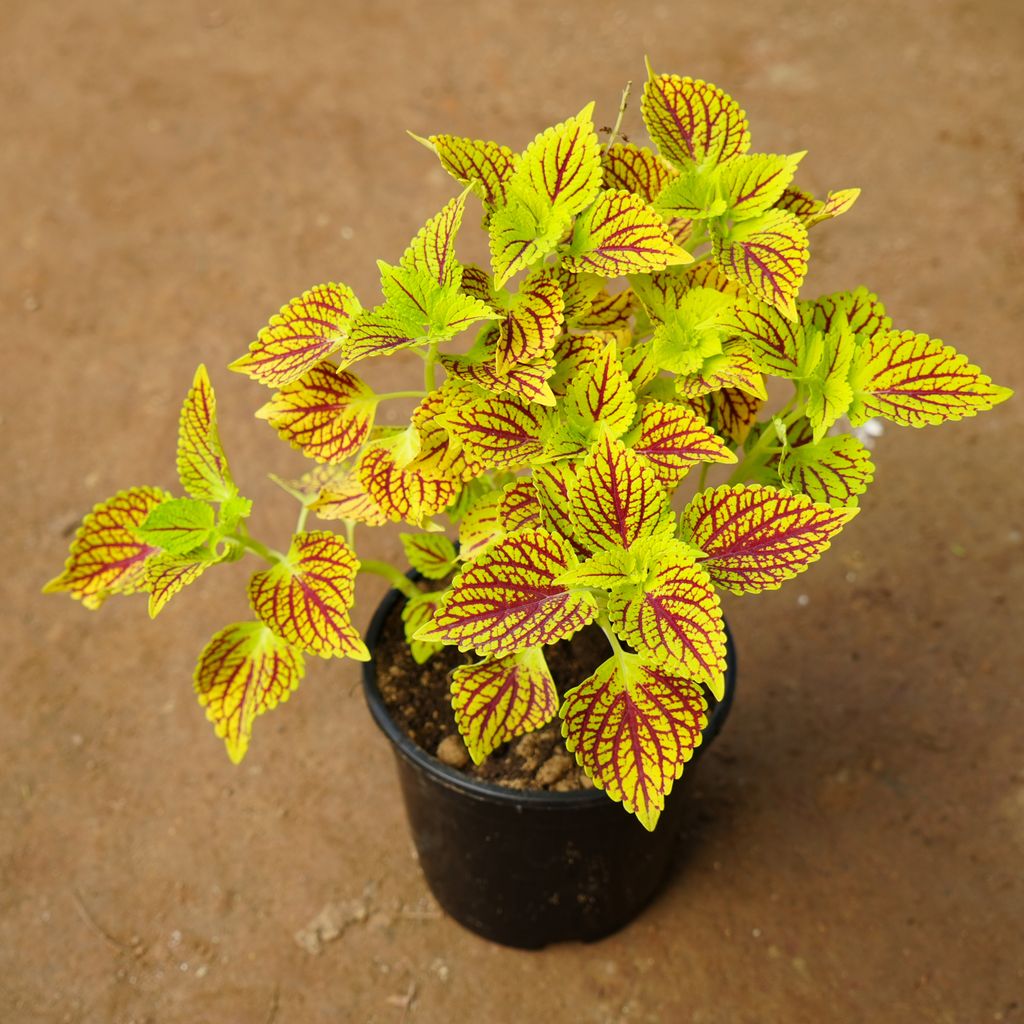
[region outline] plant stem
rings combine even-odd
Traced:
[[[253,553],[262,558],[272,565],[285,560],[285,556],[275,551],[248,535],[237,534],[225,539]]]
[[[385,562],[374,560],[365,560],[360,563],[359,572],[368,572],[383,577],[396,589],[409,598],[417,596],[419,591],[415,584],[397,569]]]
[[[424,380],[425,388],[428,393],[436,389],[436,382],[437,342],[430,344],[429,350],[425,357]]]
[[[617,660],[623,679],[628,678],[628,668],[625,659],[627,653],[623,650],[618,638],[611,626],[606,614],[602,612],[598,617],[596,621],[604,633],[613,651],[613,655]]]
[[[397,391],[384,393],[380,393],[375,396],[378,401],[408,398],[423,398],[428,392],[421,390],[407,390],[405,391]]]
[[[300,510],[294,532],[297,534],[303,532],[309,511],[309,505],[303,504],[300,508]]]
[[[616,120],[614,126],[608,139],[604,146],[605,153],[613,145],[618,136],[627,106],[632,86],[632,81],[628,81],[622,95]]]

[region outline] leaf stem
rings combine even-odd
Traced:
[[[596,621],[604,633],[613,651],[613,655],[616,659],[623,679],[628,679],[628,670],[626,662],[626,653],[623,649],[616,634],[609,621],[606,613],[602,612],[598,617]]]
[[[376,400],[380,401],[409,398],[422,398],[429,392],[422,390],[407,390],[405,391],[399,391],[380,393],[375,396]]]
[[[275,551],[249,535],[240,533],[223,539],[257,555],[273,565],[285,560],[285,556]]]
[[[364,560],[360,562],[359,573],[366,572],[383,577],[395,588],[408,598],[412,598],[418,595],[419,591],[414,583],[397,569],[385,562],[374,560]]]
[[[297,534],[303,532],[309,512],[309,506],[302,503],[294,531]]]
[[[431,392],[436,389],[436,365],[438,354],[436,342],[432,342],[425,357],[424,378],[424,383],[426,392]]]
[[[608,139],[604,146],[604,151],[607,152],[617,139],[627,107],[632,85],[632,81],[628,81],[622,95],[616,120],[614,126]]]

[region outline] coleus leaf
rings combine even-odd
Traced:
[[[145,562],[146,589],[149,593],[148,611],[151,618],[155,618],[171,599],[186,586],[200,577],[216,560],[209,558],[199,558],[158,552]]]
[[[828,429],[849,409],[853,399],[853,392],[849,382],[850,370],[857,346],[853,335],[843,321],[823,336],[815,330],[808,341],[815,347],[820,348],[821,356],[804,382],[808,394],[805,415],[812,428],[814,441],[820,440]]]
[[[785,318],[775,307],[750,296],[730,306],[723,315],[724,325],[753,346],[762,369],[775,375],[792,378],[798,374],[803,336],[803,329],[800,322]]]
[[[400,466],[392,449],[382,443],[365,447],[358,461],[357,472],[359,481],[376,506],[393,522],[404,521],[413,525],[421,525],[423,521],[447,508],[457,498],[458,484],[452,477],[407,466]]]
[[[567,231],[574,217],[589,206],[599,192],[601,180],[600,148],[592,120],[593,104],[589,104],[580,114],[539,134],[522,155],[515,172],[507,183],[506,202],[492,216],[489,229],[492,266],[498,288],[520,270],[534,263],[555,248]]]
[[[689,165],[684,167],[679,175],[669,182],[658,195],[652,205],[661,215],[685,218],[689,220],[705,220],[722,216],[727,211],[727,199],[723,196],[720,175],[716,168],[709,166]]]
[[[839,435],[788,449],[781,461],[778,471],[782,483],[788,488],[805,494],[814,501],[838,507],[845,507],[857,504],[857,496],[864,492],[874,476],[874,467],[868,450],[860,441],[849,435]]]
[[[430,136],[428,140],[412,136],[435,151],[446,171],[463,184],[472,185],[487,207],[491,208],[504,201],[505,187],[515,170],[516,156],[508,147],[492,142],[442,134]]]
[[[342,538],[323,529],[294,534],[286,559],[255,575],[249,582],[249,602],[257,616],[281,638],[296,647],[322,658],[347,657],[368,662],[370,655],[348,615],[355,593],[355,581],[360,562]]]
[[[338,467],[338,472],[324,479],[322,484],[318,485],[309,507],[319,518],[330,521],[338,520],[375,526],[383,525],[388,521],[388,517],[377,502],[373,499],[352,467]]]
[[[560,337],[554,350],[555,364],[555,371],[548,382],[555,395],[564,395],[572,382],[589,366],[599,363],[607,349],[609,344],[614,342],[614,336],[609,333],[565,334]]]
[[[344,285],[330,282],[309,289],[283,307],[260,332],[246,354],[232,363],[230,369],[243,373],[263,384],[273,387],[281,387],[299,378],[340,348],[347,336],[353,320],[362,310],[352,290]]]
[[[542,508],[532,479],[521,479],[508,484],[502,491],[498,509],[504,530],[509,533],[525,528],[538,528],[544,525]]]
[[[613,591],[608,602],[608,617],[615,632],[645,659],[664,666],[708,686],[719,700],[723,696],[726,646],[726,636],[719,598],[707,572],[696,564],[681,544],[671,542],[655,560],[647,580],[640,584],[626,584]]]
[[[988,409],[1010,397],[1012,390],[997,385],[966,357],[937,339],[909,331],[882,331],[865,340],[860,346],[850,373],[853,401],[848,413],[851,424],[858,426],[873,416],[879,416],[898,424],[918,427],[966,418]]]
[[[161,503],[151,510],[143,523],[134,530],[137,537],[147,544],[155,546],[172,555],[182,555],[201,547],[211,539],[215,528],[215,515],[213,507],[208,502],[189,498],[173,498]]]
[[[857,509],[837,509],[818,503],[801,494],[788,494],[766,486],[724,485],[696,494],[681,516],[682,538],[699,548],[706,555],[701,564],[716,585],[735,594],[777,589],[784,581],[797,575],[818,559],[844,524],[856,514]]]
[[[577,553],[586,553],[590,549],[584,547],[578,539],[576,526],[570,511],[573,504],[576,487],[576,472],[567,462],[534,466],[531,476],[541,508],[545,525],[570,541]]]
[[[182,487],[193,498],[222,502],[239,493],[231,478],[226,457],[219,438],[216,414],[216,398],[204,365],[199,365],[191,387],[183,404],[180,416],[177,455],[177,470]]]
[[[457,725],[474,763],[479,764],[500,745],[542,727],[554,718],[558,709],[558,693],[540,647],[530,647],[509,655],[475,664],[460,666],[453,671],[451,685],[452,705]]]
[[[518,363],[511,367],[507,373],[499,373],[495,367],[495,353],[493,343],[488,352],[463,356],[441,356],[440,363],[450,376],[466,383],[471,383],[495,395],[501,396],[508,395],[525,401],[547,406],[555,406],[556,398],[548,382],[555,370],[555,361],[553,355],[542,356],[525,363]]]
[[[195,671],[195,689],[199,700],[219,737],[225,741],[229,757],[236,764],[241,762],[248,748],[255,718],[286,700],[297,687],[304,673],[303,656],[261,622],[243,622],[230,625],[216,634],[202,652]]]
[[[152,487],[136,487],[119,493],[95,506],[78,528],[62,573],[45,585],[44,593],[65,592],[88,608],[97,609],[111,594],[131,594],[145,587],[145,562],[159,552],[159,548],[140,539],[135,532],[145,521],[154,508],[170,498],[168,492]]]
[[[604,188],[615,190],[626,190],[638,196],[646,203],[651,204],[669,182],[679,173],[652,150],[629,143],[615,143],[606,149],[602,156]]]
[[[560,262],[552,271],[562,290],[565,305],[564,316],[566,325],[574,325],[589,312],[595,298],[601,289],[601,279],[593,275],[571,273]]]
[[[479,472],[498,469],[513,469],[528,464],[542,454],[543,448],[540,439],[545,420],[532,406],[518,399],[497,397],[476,399],[445,414],[443,422],[458,445],[461,455]]]
[[[644,122],[661,155],[680,167],[690,164],[720,164],[747,151],[752,143],[746,116],[738,104],[718,87],[699,79],[651,72],[642,94],[641,109]]]
[[[459,526],[459,546],[458,555],[461,560],[472,561],[507,533],[502,512],[503,493],[491,491],[478,498],[468,509]]]
[[[635,816],[649,830],[653,830],[664,807],[664,801],[698,744],[707,722],[707,703],[699,685],[645,663],[636,655],[622,654],[603,663],[593,675],[566,694],[560,712],[566,745],[597,787]]]
[[[816,328],[826,334],[845,318],[845,323],[852,334],[872,337],[877,333],[892,330],[892,322],[879,298],[862,286],[854,290],[829,294],[807,303],[798,303],[805,329]]]
[[[645,545],[642,541],[629,550],[617,547],[600,549],[582,560],[559,577],[558,582],[566,585],[597,589],[612,590],[628,582],[633,578],[640,579],[646,573],[637,554],[637,547]]]
[[[377,400],[371,388],[353,374],[335,368],[332,364],[326,362],[315,367],[298,380],[286,385],[256,413],[257,417],[267,420],[281,438],[308,457],[324,463],[337,463],[355,454],[367,440],[373,424]]]
[[[406,557],[411,567],[429,579],[442,579],[452,571],[457,563],[455,547],[448,537],[440,533],[422,533],[418,534],[401,534],[400,538]]]
[[[406,250],[400,262],[401,268],[441,287],[461,285],[462,268],[455,256],[455,242],[461,223],[464,210],[465,193],[451,200],[421,228]]]
[[[819,200],[809,193],[795,187],[787,187],[775,204],[776,208],[791,212],[808,227],[823,221],[834,218],[848,211],[853,206],[860,194],[860,188],[844,189],[828,193],[824,201]]]
[[[496,369],[498,374],[505,374],[518,364],[549,356],[560,333],[564,317],[564,299],[560,285],[549,273],[542,271],[532,275],[522,284],[500,322],[500,332],[496,345]]]
[[[724,388],[710,395],[712,413],[718,432],[739,445],[745,441],[758,417],[763,401],[738,389]]]
[[[688,288],[708,288],[735,297],[747,297],[747,291],[739,284],[727,276],[716,263],[711,260],[704,260],[682,269],[680,275],[684,284]]]
[[[595,619],[598,609],[590,595],[561,586],[554,581],[574,562],[575,556],[567,540],[544,529],[524,529],[497,542],[464,568],[446,593],[430,625],[417,634],[417,639],[456,644],[463,651],[474,649],[479,655],[505,656],[526,647],[550,644],[567,638]]]
[[[798,165],[807,152],[803,151],[792,155],[750,154],[735,157],[719,168],[718,177],[728,216],[735,220],[746,220],[762,214],[775,205],[795,175]]]
[[[576,220],[572,239],[562,263],[571,271],[579,273],[594,273],[606,278],[659,271],[670,265],[692,262],[693,258],[688,252],[677,246],[660,215],[632,193],[624,190],[602,191],[593,206]]]
[[[692,467],[700,462],[723,463],[735,463],[738,459],[703,419],[686,408],[651,400],[642,406],[639,434],[631,446],[633,451],[642,456],[651,467],[658,482],[668,488],[674,487]]]
[[[634,294],[628,290],[613,294],[601,289],[594,297],[589,309],[575,321],[575,327],[580,330],[589,331],[605,331],[618,332],[627,330],[634,307]]]
[[[746,341],[734,340],[723,345],[721,352],[707,357],[698,371],[687,376],[676,378],[676,393],[683,398],[693,398],[725,388],[735,388],[762,400],[768,398],[760,363]]]
[[[402,609],[402,616],[405,638],[412,656],[417,664],[423,664],[432,656],[443,648],[443,644],[416,639],[416,633],[430,622],[441,599],[441,592],[425,592],[413,596],[406,601]]]
[[[566,390],[564,405],[567,420],[575,431],[574,436],[589,443],[602,433],[619,438],[632,426],[636,416],[637,404],[631,383],[618,357],[616,345],[608,342],[598,359],[587,364]]]
[[[736,225],[725,235],[713,234],[713,258],[726,274],[754,295],[780,310],[789,319],[796,319],[796,298],[807,271],[809,256],[807,230],[793,215],[781,210],[771,210],[763,215]]]
[[[445,422],[445,416],[478,399],[480,394],[457,376],[446,380],[443,385],[428,393],[412,413],[411,423],[419,441],[419,452],[405,468],[418,471],[432,478],[445,477],[455,481],[465,482],[477,475],[477,470],[471,466],[453,439]]]
[[[665,319],[657,325],[650,342],[651,358],[658,367],[684,376],[701,372],[708,360],[722,354],[728,334],[723,322],[734,300],[730,297],[705,287],[685,291],[675,308],[665,308]]]
[[[675,525],[671,516],[667,514],[668,498],[652,470],[642,456],[626,448],[622,442],[606,436],[595,445],[579,467],[570,499],[569,510],[576,537],[591,551],[611,547],[628,548],[641,538],[653,535],[671,536]]]

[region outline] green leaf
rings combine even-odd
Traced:
[[[596,361],[588,363],[566,390],[564,409],[573,436],[589,444],[603,434],[620,438],[632,425],[636,416],[637,404],[631,383],[618,357],[616,345],[612,342],[605,345],[604,350]]]
[[[520,270],[533,264],[553,250],[567,233],[574,217],[589,206],[599,191],[602,177],[599,144],[591,119],[593,104],[589,104],[580,114],[538,135],[523,154],[507,185],[505,204],[496,210],[489,225],[492,266],[497,286],[501,286]]]
[[[663,307],[665,318],[656,328],[650,343],[651,358],[658,367],[682,375],[700,373],[707,360],[722,353],[728,331],[725,325],[729,310],[735,301],[732,297],[707,288],[693,288],[683,294],[674,308]]]
[[[707,722],[707,703],[699,685],[641,661],[636,655],[622,654],[603,663],[592,676],[566,694],[560,713],[566,746],[596,785],[636,817],[649,831],[655,828],[666,797],[698,745]]]
[[[220,505],[218,523],[219,530],[222,535],[233,532],[240,522],[248,518],[252,510],[253,502],[249,499],[235,494]]]
[[[852,363],[857,349],[855,340],[842,317],[820,341],[821,357],[806,380],[808,399],[805,414],[813,429],[813,439],[818,442],[836,421],[848,411],[853,401],[853,393],[849,380]]]
[[[454,569],[457,563],[455,547],[448,537],[440,533],[400,534],[401,542],[410,566],[429,579],[442,579]]]
[[[722,196],[721,173],[717,168],[686,165],[675,179],[668,183],[653,203],[654,209],[667,216],[685,217],[692,220],[704,220],[721,216],[727,209],[727,200]]]
[[[175,498],[162,503],[151,511],[144,522],[135,531],[138,537],[146,543],[156,546],[169,554],[182,555],[200,548],[211,539],[215,526],[215,513],[213,507],[205,501],[189,498]]]
[[[775,205],[794,176],[798,166],[807,151],[789,155],[751,154],[735,157],[717,170],[728,216],[737,221],[759,216]]]
[[[453,671],[451,685],[452,705],[457,725],[475,764],[479,764],[500,745],[544,726],[555,717],[558,707],[558,693],[540,647],[531,647],[500,658],[458,667]]]
[[[714,432],[704,419],[686,408],[657,401],[650,401],[643,404],[639,432],[631,447],[649,463],[660,483],[666,487],[674,487],[697,463],[736,463],[737,457]]]

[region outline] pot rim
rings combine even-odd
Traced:
[[[603,803],[611,806],[611,800],[601,788],[562,792],[546,790],[514,789],[471,777],[445,764],[409,739],[390,715],[377,685],[376,654],[384,624],[396,606],[407,598],[398,589],[391,589],[384,595],[373,616],[366,634],[366,643],[371,655],[370,660],[363,663],[363,692],[373,719],[401,756],[445,786],[484,801],[528,806],[533,810],[547,809],[561,811],[592,808]],[[716,702],[711,710],[699,744],[687,764],[694,764],[720,731],[730,711],[735,691],[736,659],[735,644],[726,622],[727,660],[723,700]],[[418,572],[412,571],[406,575],[417,582],[422,578]]]

